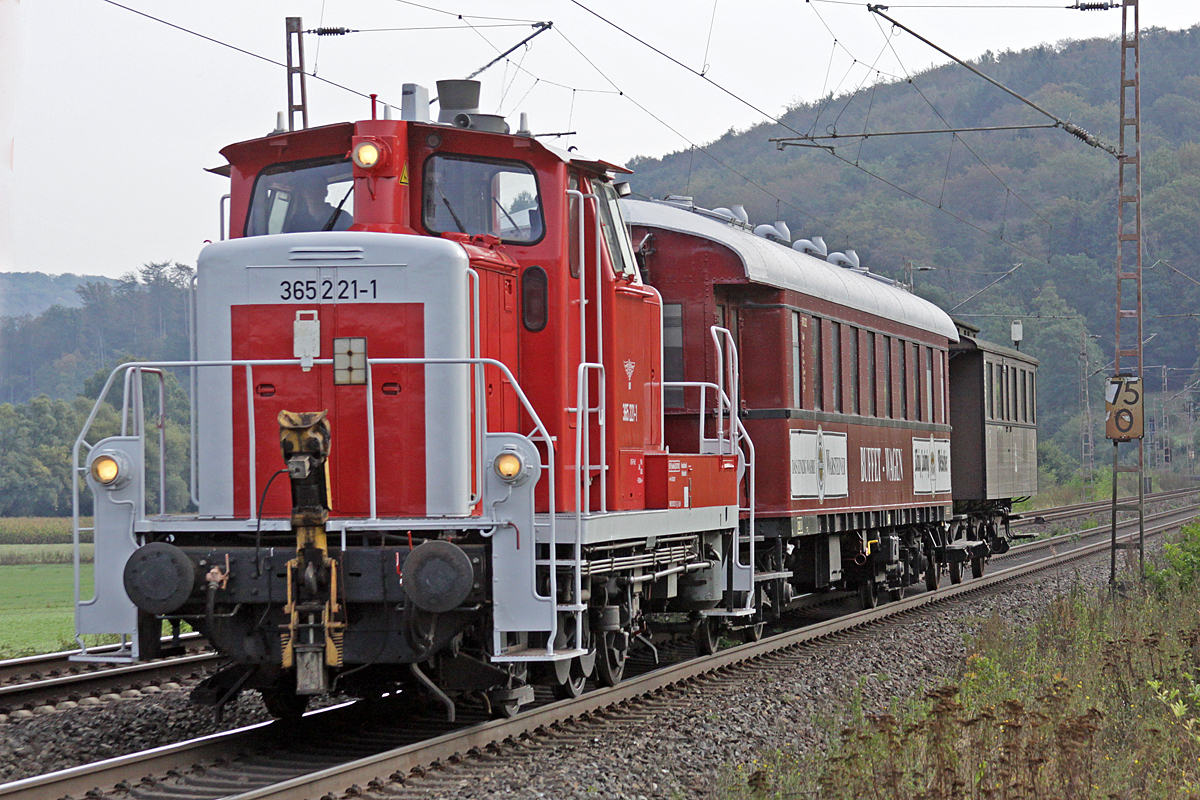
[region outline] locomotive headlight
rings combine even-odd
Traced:
[[[505,451],[496,456],[493,463],[493,467],[498,477],[507,482],[513,482],[520,478],[525,471],[525,464],[520,455],[512,451]]]
[[[360,142],[352,149],[352,160],[360,169],[371,170],[381,165],[386,160],[386,153],[380,144],[369,140]]]
[[[125,461],[118,453],[103,453],[96,456],[92,461],[90,467],[90,474],[95,481],[105,487],[115,489],[124,485],[128,480],[128,472]]]

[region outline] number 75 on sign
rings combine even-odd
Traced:
[[[1143,393],[1141,379],[1137,377],[1111,377],[1106,388],[1106,435],[1109,439],[1123,441],[1143,438],[1144,432]]]

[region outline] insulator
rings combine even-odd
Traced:
[[[319,36],[325,36],[344,35],[352,32],[351,30],[343,27],[322,27],[312,30],[306,32],[313,33]]]
[[[1073,8],[1077,10],[1081,10],[1085,11],[1090,10],[1106,10],[1118,7],[1116,3],[1104,1],[1105,2],[1077,2]]]

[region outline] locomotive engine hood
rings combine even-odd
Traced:
[[[437,238],[346,231],[249,237],[209,245],[199,256],[197,286],[197,356],[201,361],[312,359],[314,367],[254,365],[252,387],[246,387],[246,368],[212,368],[200,386],[198,437],[202,515],[252,516],[251,492],[260,492],[277,468],[271,443],[274,416],[283,408],[328,409],[338,443],[331,456],[333,515],[378,513],[459,516],[471,513],[470,375],[466,364],[377,364],[367,386],[366,359],[470,357],[468,271],[471,261],[464,244]],[[402,486],[379,486],[376,508],[370,509],[368,461],[402,463],[413,477]],[[267,498],[267,515],[282,513],[282,493]],[[245,443],[251,435],[256,441],[248,464]],[[247,406],[253,401],[253,421],[247,425]]]

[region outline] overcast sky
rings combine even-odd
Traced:
[[[555,27],[483,74],[485,113],[528,114],[533,132],[578,132],[567,142],[593,157],[621,163],[635,155],[660,156],[765,120],[747,104],[774,115],[792,104],[870,84],[877,74],[904,76],[946,59],[872,15],[863,3],[846,0],[656,0],[421,0],[253,0],[121,0],[124,8],[106,0],[0,0],[0,270],[119,275],[150,261],[194,262],[205,240],[218,238],[218,204],[228,182],[202,170],[224,163],[217,151],[226,144],[267,134],[287,102],[284,69],[179,29],[183,28],[275,61],[285,60],[284,17],[302,16],[305,28],[345,26],[362,32],[340,37],[306,37],[307,67],[327,80],[398,104],[402,82],[432,86],[437,79],[464,77],[528,35],[533,21],[552,21]],[[914,0],[889,4],[889,14],[962,58],[1070,39],[1119,35],[1121,11],[1065,11],[1068,0]],[[309,79],[310,125],[370,117],[369,101],[342,89]],[[1142,27],[1186,28],[1200,22],[1200,4],[1193,0],[1143,0]],[[606,19],[677,60],[676,64],[608,24]],[[447,26],[447,30],[371,30]],[[158,17],[177,29],[127,9]],[[775,152],[764,140],[764,158]]]

